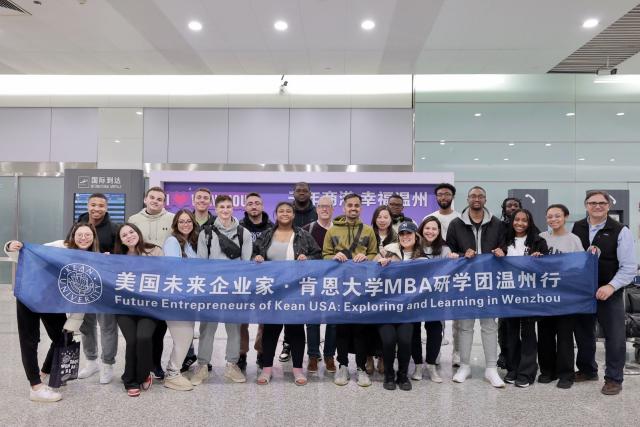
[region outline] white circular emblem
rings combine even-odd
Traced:
[[[100,298],[102,294],[102,282],[99,273],[92,267],[86,264],[72,263],[64,266],[61,270],[59,275],[58,284],[59,289],[63,297],[70,302],[76,304],[89,304],[94,302]]]

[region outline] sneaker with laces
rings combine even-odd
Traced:
[[[149,390],[151,387],[153,382],[153,378],[152,375],[148,375],[148,376],[143,383],[140,384],[140,388],[145,391]]]
[[[181,373],[188,372],[191,367],[197,360],[197,356],[195,355],[191,355],[193,356],[186,356],[184,360],[182,366],[180,370]]]
[[[239,368],[236,363],[229,363],[229,361],[226,365],[224,376],[226,379],[230,380],[235,383],[242,383],[246,382],[246,377]]]
[[[314,356],[310,356],[308,362],[307,372],[312,373],[316,373],[318,370],[318,360],[319,358]]]
[[[497,368],[486,368],[485,371],[485,378],[493,387],[500,388],[504,388],[505,386],[505,382],[501,379],[499,374],[498,373]]]
[[[327,372],[334,373],[336,372],[336,368],[334,358],[333,356],[325,356],[325,369]]]
[[[409,391],[412,389],[412,385],[407,375],[405,374],[398,373],[396,381],[399,389],[405,391]]]
[[[371,385],[371,381],[369,375],[366,371],[359,368],[358,367],[357,374],[357,385],[361,387],[367,387]]]
[[[99,379],[100,384],[108,384],[112,381],[113,377],[113,365],[107,364],[103,364],[101,369],[100,376],[100,381]]]
[[[465,380],[471,376],[471,373],[470,366],[466,364],[461,364],[456,373],[453,377],[453,382],[459,383],[463,383]]]
[[[411,377],[412,380],[419,381],[423,379],[423,364],[416,364],[415,366],[415,370]]]
[[[196,363],[196,367],[194,368],[194,372],[191,377],[190,381],[193,386],[198,386],[204,381],[209,378],[209,372],[206,365],[201,365]]]
[[[531,385],[528,380],[520,379],[516,379],[515,383],[514,383],[516,387],[522,388],[526,388],[530,386]]]
[[[163,369],[159,366],[155,367],[151,373],[152,376],[156,379],[158,379],[163,380],[165,377],[165,373]]]
[[[58,392],[43,384],[42,384],[36,389],[31,388],[30,393],[29,399],[32,401],[41,402],[56,402],[62,400],[62,394]]]
[[[291,357],[291,349],[290,344],[286,343],[283,343],[283,347],[280,355],[279,356],[279,361],[283,363],[289,361]]]
[[[89,360],[86,364],[78,373],[78,379],[83,379],[88,378],[99,372],[100,370],[97,360]]]
[[[348,369],[348,367],[341,364],[337,371],[334,378],[334,384],[338,385],[339,386],[343,386],[348,384],[350,379],[350,375]]]
[[[429,375],[431,381],[437,383],[442,383],[443,381],[442,377],[439,374],[437,370],[437,366],[435,365],[427,364],[427,371]]]
[[[165,377],[164,382],[165,387],[173,390],[182,391],[188,391],[193,390],[193,386],[187,378],[180,374],[169,377],[169,376]]]

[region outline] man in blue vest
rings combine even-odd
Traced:
[[[576,322],[575,336],[578,349],[576,364],[578,368],[575,378],[575,382],[598,381],[598,366],[595,360],[596,343],[595,328],[596,318],[605,337],[605,383],[601,391],[604,395],[618,395],[622,389],[623,373],[626,355],[625,315],[623,288],[632,283],[637,270],[636,253],[632,234],[629,228],[609,217],[610,197],[606,191],[588,191],[585,200],[585,206],[588,214],[586,218],[575,223],[572,232],[580,238],[584,248],[599,253],[598,269],[597,314],[580,314],[581,320]]]

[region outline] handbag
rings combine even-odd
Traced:
[[[52,360],[52,365],[49,380],[49,386],[53,388],[57,388],[63,385],[69,380],[77,379],[78,375],[80,356],[80,343],[73,339],[73,333],[65,333],[62,342],[55,345]]]

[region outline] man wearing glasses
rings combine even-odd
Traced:
[[[622,389],[623,376],[626,354],[625,313],[623,289],[633,281],[637,269],[635,248],[632,234],[629,228],[609,217],[610,197],[606,191],[588,191],[585,200],[588,217],[575,223],[572,232],[579,237],[584,248],[599,254],[598,267],[598,289],[595,295],[597,302],[597,314],[582,314],[575,326],[575,336],[578,349],[576,363],[578,370],[575,378],[575,382],[598,381],[598,366],[595,360],[596,343],[595,324],[597,318],[605,339],[605,382],[601,390],[604,395],[618,395]]]
[[[324,239],[328,229],[331,227],[334,208],[332,198],[328,196],[321,196],[316,207],[318,219],[315,221],[303,227],[303,229],[309,232],[321,248],[324,243]],[[320,343],[320,324],[306,324],[308,354],[309,358],[307,372],[314,373],[318,371],[318,362],[321,360],[319,347]],[[336,349],[336,325],[326,325],[325,334],[324,347],[323,351],[325,366],[325,370],[330,373],[335,373],[336,369],[335,364],[334,357]]]

